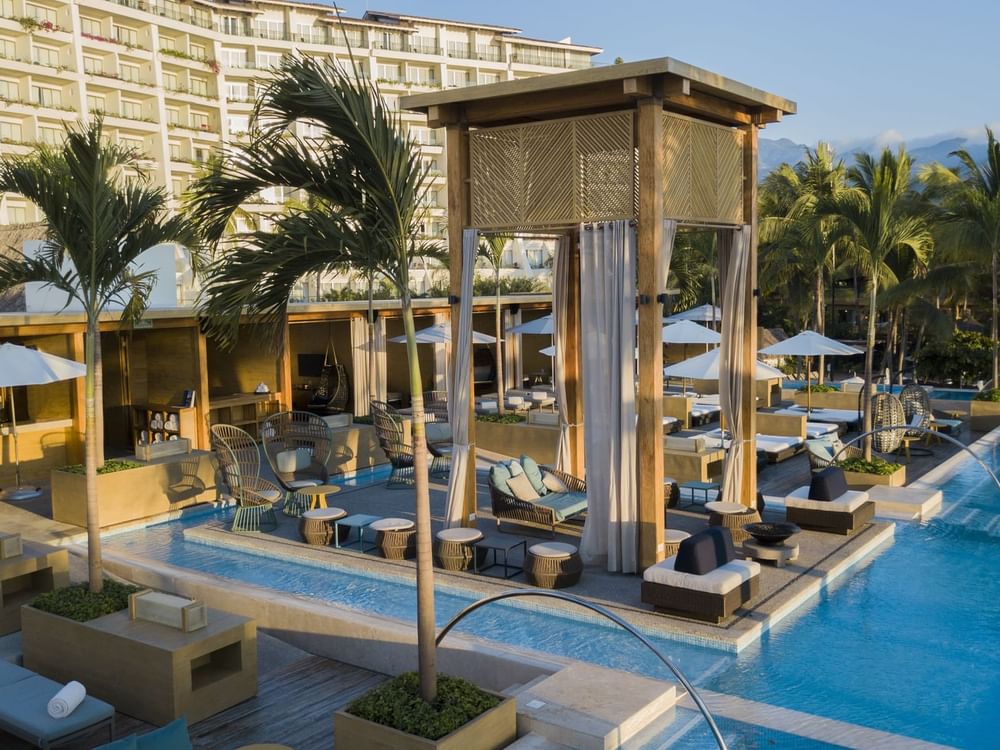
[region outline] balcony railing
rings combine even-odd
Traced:
[[[503,51],[499,46],[491,45],[479,45],[477,48],[477,55],[478,59],[483,61],[498,62],[503,61]]]
[[[426,37],[411,37],[409,40],[409,50],[414,53],[434,55],[438,54],[439,49],[435,39]]]

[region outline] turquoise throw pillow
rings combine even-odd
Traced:
[[[528,456],[522,455],[520,459],[520,463],[532,486],[539,495],[543,496],[547,494],[548,490],[543,481],[542,473],[536,461]]]
[[[139,750],[193,750],[188,731],[186,717],[181,717],[167,725],[144,735],[138,736],[135,747]]]
[[[490,482],[494,487],[503,493],[508,495],[512,494],[509,487],[509,481],[511,477],[510,470],[503,464],[499,463],[490,468]]]
[[[95,750],[136,750],[137,746],[137,741],[136,736],[134,734],[105,745],[100,746]]]

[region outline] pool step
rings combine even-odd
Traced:
[[[566,745],[556,743],[537,733],[531,732],[507,746],[507,750],[573,750]]]
[[[678,698],[674,685],[627,673],[583,663],[574,663],[554,674],[526,687],[517,694],[518,708],[518,734],[523,737],[533,732],[552,742],[580,750],[610,750],[620,747],[651,725],[669,719]]]
[[[520,683],[516,683],[502,690],[500,693],[506,697],[512,697],[517,695],[527,689],[531,688],[549,677],[546,673],[537,677],[525,684]]]

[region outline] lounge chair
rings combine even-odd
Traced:
[[[306,411],[319,415],[341,414],[346,408],[348,402],[350,390],[348,377],[344,366],[339,364],[327,364],[323,366],[318,387],[314,390],[311,398],[306,407]]]
[[[371,404],[371,413],[378,440],[392,467],[392,471],[387,482],[387,487],[408,487],[414,485],[414,457],[412,445],[404,434],[404,423],[401,415],[387,403],[373,400]],[[447,474],[450,470],[450,443],[428,442],[428,451],[431,457],[429,469],[431,474],[436,475]]]
[[[801,453],[805,448],[805,441],[798,437],[783,435],[773,435],[757,434],[755,438],[758,451],[763,451],[769,463],[778,463]],[[728,448],[731,437],[728,432],[724,434],[720,428],[705,433],[706,439],[706,447],[715,448]]]
[[[845,448],[838,436],[828,437],[806,440],[805,446],[811,469],[815,471],[827,468],[833,464],[834,459],[840,461],[852,458],[862,457],[863,453],[859,447],[851,445]]]
[[[713,527],[681,541],[677,554],[644,570],[640,600],[653,606],[657,612],[710,622],[716,624],[729,617],[741,606],[755,596],[759,590],[760,566],[758,562],[737,559],[729,529],[722,527]]]
[[[296,492],[302,488],[326,484],[329,480],[328,462],[332,451],[332,436],[329,426],[319,415],[301,411],[289,411],[276,414],[261,422],[260,433],[266,456],[272,471],[285,492],[284,514],[298,518],[309,506],[309,498]]]
[[[797,489],[785,498],[786,520],[808,530],[849,535],[854,533],[874,518],[876,504],[870,500],[867,492],[847,489],[843,470],[836,467],[830,467],[813,476],[812,484]]]
[[[493,514],[499,530],[502,521],[511,521],[524,525],[548,528],[554,536],[556,524],[576,518],[587,511],[586,485],[584,481],[548,466],[539,466],[523,455],[520,465],[538,495],[537,499],[519,499],[510,485],[513,475],[507,464],[497,463],[489,471],[489,486]],[[550,489],[543,484],[545,474],[552,475],[565,487],[565,491]]]
[[[285,497],[283,491],[272,482],[260,476],[260,453],[256,442],[250,434],[238,427],[220,424],[211,426],[212,446],[221,472],[224,485],[237,504],[232,523],[232,530],[240,532],[256,532],[273,530],[278,526],[273,507]]]

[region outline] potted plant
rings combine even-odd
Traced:
[[[837,463],[844,471],[847,484],[853,488],[860,487],[870,487],[874,485],[897,487],[905,485],[906,479],[906,473],[905,466],[873,456],[871,460],[866,460],[860,457],[847,459]]]
[[[464,679],[443,675],[438,676],[437,698],[432,705],[422,701],[417,673],[409,672],[398,676],[372,691],[335,714],[334,729],[336,746],[342,750],[378,748],[393,748],[399,750],[498,750],[516,740],[516,699],[503,697],[481,689]]]
[[[971,428],[976,431],[988,431],[1000,425],[1000,389],[995,388],[978,392],[970,404]]]

